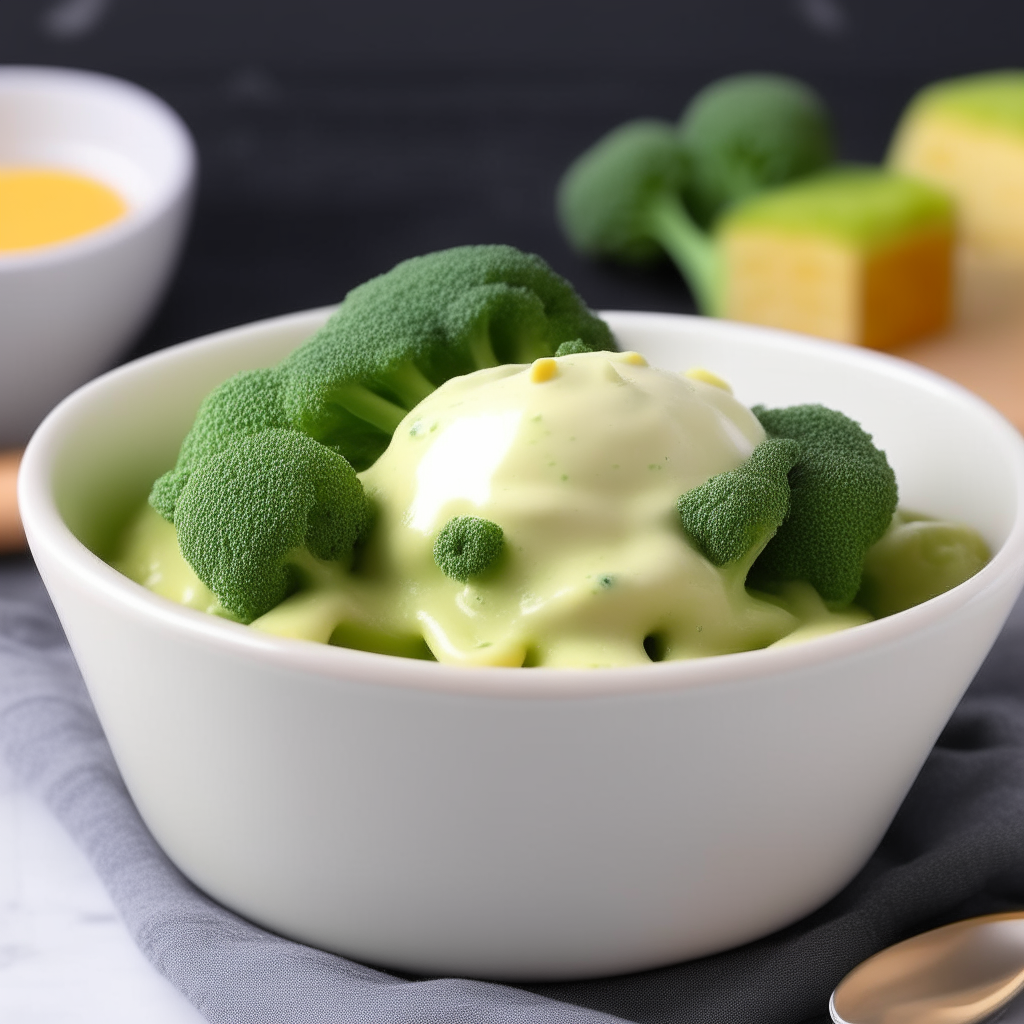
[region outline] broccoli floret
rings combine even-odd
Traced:
[[[741,74],[720,79],[701,90],[686,106],[678,128],[690,165],[682,190],[684,200],[696,223],[707,229],[727,206],[757,191],[805,176],[829,165],[834,158],[832,129],[827,108],[815,91],[797,79],[775,74]]]
[[[898,501],[895,476],[883,452],[874,446],[870,435],[846,415],[819,405],[803,405],[771,410],[758,406],[753,411],[770,437],[794,439],[799,445],[799,457],[789,473],[790,513],[754,563],[747,583],[769,589],[781,581],[807,580],[827,602],[839,607],[853,601],[859,588],[867,549],[887,531]]]
[[[687,158],[675,127],[656,120],[636,120],[612,130],[574,161],[559,182],[556,204],[558,216],[565,236],[576,251],[588,257],[608,258],[631,266],[649,263],[668,253],[690,286],[700,310],[713,315],[720,308],[720,259],[712,243],[692,220],[680,196],[688,174]]]
[[[562,342],[555,351],[554,356],[559,357],[570,355],[589,353],[596,350],[579,339]]]
[[[578,339],[589,348],[614,350],[615,344],[607,325],[589,312],[573,289],[540,258],[506,246],[466,246],[413,258],[352,290],[325,326],[281,365],[285,406],[291,425],[342,453],[358,470],[368,467],[384,451],[397,424],[412,407],[448,378],[503,363],[530,362],[539,357],[552,356],[563,341]]]
[[[504,540],[502,528],[489,520],[472,516],[456,516],[449,520],[438,534],[433,549],[434,561],[444,574],[457,581],[465,583],[470,578],[481,574],[491,567],[502,552]]]
[[[718,566],[734,562],[746,554],[760,552],[784,520],[789,509],[790,491],[787,475],[798,458],[800,445],[791,439],[767,439],[759,444],[745,463],[731,471],[716,475],[678,499],[677,508],[684,528],[708,560]]]
[[[221,450],[233,439],[255,434],[270,429],[290,427],[284,410],[280,377],[275,369],[262,369],[238,373],[213,391],[203,400],[193,426],[183,442],[175,468],[157,479],[150,494],[149,502],[164,518],[173,523],[176,503],[193,470],[204,457]]]
[[[295,430],[274,429],[230,437],[221,449],[198,460],[178,496],[173,514],[181,553],[226,608],[247,623],[274,607],[298,586],[300,575],[296,564],[304,551],[321,560],[344,560],[351,557],[353,546],[370,524],[371,508],[356,473],[343,457]]]

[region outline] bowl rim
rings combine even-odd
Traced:
[[[762,327],[681,314],[605,310],[599,313],[614,327],[634,323],[698,326],[704,336],[756,335],[793,351],[824,353],[841,362],[869,365],[970,408],[985,420],[1004,448],[1007,462],[1015,471],[1016,515],[1006,539],[989,563],[967,582],[908,610],[801,644],[629,667],[589,668],[519,668],[488,666],[458,666],[373,653],[272,635],[177,604],[145,589],[107,564],[74,536],[56,508],[50,482],[61,446],[64,422],[81,404],[125,376],[150,373],[167,361],[187,359],[201,347],[238,345],[250,334],[293,329],[324,319],[335,307],[328,306],[272,317],[220,331],[143,356],[106,373],[77,389],[48,414],[31,438],[23,458],[18,481],[19,504],[31,551],[44,567],[54,563],[130,615],[140,616],[195,643],[211,644],[222,653],[242,656],[340,681],[351,679],[405,689],[483,697],[561,698],[611,696],[748,683],[810,670],[837,659],[851,659],[900,642],[909,633],[932,628],[969,604],[1024,577],[1024,438],[998,411],[961,386],[933,372],[890,355]]]
[[[125,213],[110,223],[75,237],[21,250],[0,253],[0,274],[32,270],[92,256],[143,232],[181,202],[191,200],[197,176],[198,152],[193,136],[181,116],[163,99],[144,87],[126,79],[90,70],[57,66],[12,64],[0,66],[0,95],[13,91],[63,91],[79,97],[85,89],[97,96],[105,96],[118,105],[132,104],[147,116],[153,125],[158,127],[179,156],[174,163],[175,174],[165,185],[142,203],[129,207]]]

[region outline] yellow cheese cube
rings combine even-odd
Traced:
[[[953,210],[946,195],[921,183],[873,168],[842,168],[754,196],[726,214],[717,231],[723,259],[722,315],[728,318],[793,330],[839,341],[879,348],[890,348],[941,330],[948,322],[952,305]]]
[[[940,82],[924,89],[911,101],[898,126],[889,155],[889,166],[946,189],[956,199],[962,240],[971,249],[1024,263],[1024,69],[974,75]]]

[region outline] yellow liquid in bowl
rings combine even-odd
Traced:
[[[0,168],[0,254],[25,250],[70,240],[105,226],[120,218],[127,210],[127,204],[113,189],[89,177],[69,171],[34,168]]]

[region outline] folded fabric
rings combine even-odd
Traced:
[[[509,986],[455,978],[418,979],[389,974],[274,935],[227,911],[191,885],[165,857],[141,821],[125,789],[54,611],[30,560],[0,560],[0,750],[21,782],[40,794],[92,861],[144,955],[211,1021],[226,1024],[436,1024],[629,1021],[674,1024],[808,1024],[828,1021],[828,994],[847,971],[875,951],[912,934],[961,917],[1024,906],[1024,607],[1020,605],[929,758],[882,844],[856,879],[826,906],[788,929],[736,950],[642,974],[579,983]]]

